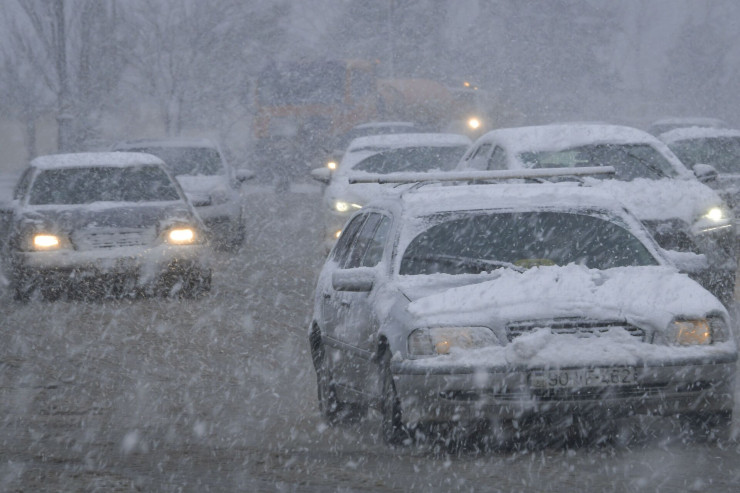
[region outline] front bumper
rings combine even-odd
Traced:
[[[531,376],[544,368],[515,368],[500,366],[477,368],[429,366],[422,360],[409,360],[392,362],[391,369],[405,419],[411,422],[470,422],[495,419],[501,420],[522,419],[538,415],[565,413],[598,413],[614,417],[619,417],[643,414],[667,416],[688,413],[707,413],[732,410],[737,353],[732,349],[709,360],[689,359],[634,365],[636,382],[632,385],[564,388],[535,388],[530,383]]]

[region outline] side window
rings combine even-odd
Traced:
[[[356,236],[348,256],[344,265],[340,264],[341,268],[355,268],[360,266],[363,258],[372,239],[376,229],[382,217],[379,213],[371,213]]]
[[[361,266],[366,267],[374,267],[379,263],[382,258],[389,231],[390,231],[391,221],[389,217],[383,216],[380,223],[376,229],[362,260]]]
[[[351,221],[343,230],[340,237],[337,241],[332,254],[332,259],[341,266],[346,260],[354,239],[367,216],[365,215],[359,215],[354,218]]]
[[[24,197],[30,184],[31,179],[32,175],[32,170],[33,169],[29,168],[24,171],[14,190],[13,197],[14,199],[19,200]]]
[[[478,147],[471,156],[468,162],[468,167],[477,170],[486,170],[488,162],[488,157],[492,148],[492,144],[485,143]]]
[[[507,163],[506,152],[500,146],[496,146],[488,162],[488,170],[504,170],[508,168]]]

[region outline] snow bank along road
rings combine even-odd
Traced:
[[[0,491],[87,490],[116,491],[536,491],[735,491],[740,481],[740,446],[684,442],[669,423],[661,423],[623,443],[570,448],[557,444],[527,450],[445,453],[429,447],[388,448],[377,439],[379,422],[375,416],[353,427],[329,428],[320,420],[306,335],[316,273],[321,263],[320,192],[308,185],[277,196],[269,189],[249,188],[243,194],[249,212],[247,246],[236,255],[217,254],[213,293],[201,299],[184,301],[159,299],[15,304],[5,286],[0,293]]]

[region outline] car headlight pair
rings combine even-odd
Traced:
[[[678,319],[673,321],[668,328],[668,340],[669,344],[684,346],[707,345],[728,340],[729,332],[727,325],[721,317],[717,316],[697,319]]]
[[[339,200],[335,200],[333,204],[333,208],[338,212],[347,212],[351,210],[357,210],[362,208],[362,205],[354,203]]]
[[[496,345],[500,345],[498,339],[488,327],[474,327],[443,327],[421,328],[414,330],[408,337],[408,353],[413,356],[430,356],[447,354],[456,349],[473,349]]]

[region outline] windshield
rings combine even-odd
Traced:
[[[421,147],[390,149],[371,156],[354,165],[353,170],[377,174],[386,174],[396,172],[424,172],[434,170],[450,170],[454,168],[466,150],[468,146],[453,146],[449,147],[430,146]]]
[[[652,146],[648,144],[596,144],[569,148],[557,151],[525,152],[519,155],[520,160],[529,168],[560,168],[602,166],[611,166],[615,168],[616,179],[624,181],[630,181],[637,178],[657,179],[677,176],[676,171],[670,162]]]
[[[29,198],[29,205],[46,205],[50,204],[67,205],[89,204],[95,202],[137,202],[174,201],[180,199],[177,189],[167,174],[157,166],[142,166],[140,167],[106,167],[72,168],[44,170],[37,175],[31,187]]]
[[[142,152],[154,155],[163,160],[172,174],[176,176],[185,175],[219,175],[224,173],[221,157],[216,149],[207,147],[141,147],[143,148],[131,149],[131,152]]]
[[[670,148],[679,158],[684,164],[690,167],[696,164],[711,164],[718,172],[725,173],[740,173],[740,137],[718,137],[714,138],[684,140],[671,144]]]
[[[563,265],[573,263],[596,269],[630,266],[657,265],[657,261],[640,241],[625,228],[608,220],[584,214],[542,211],[541,212],[501,213],[478,212],[430,218],[435,224],[414,238],[404,252],[399,273],[403,275],[431,274],[435,273],[460,274],[488,272],[497,268],[506,267],[522,270],[534,266]]]

